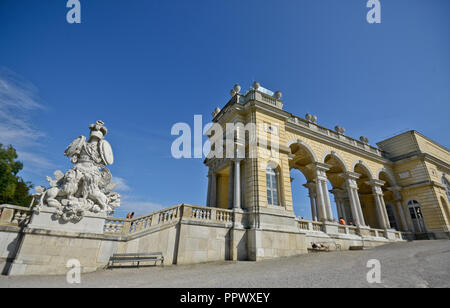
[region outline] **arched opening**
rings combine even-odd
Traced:
[[[310,203],[310,199],[309,190],[306,184],[308,181],[302,172],[296,168],[292,168],[290,171],[291,182],[292,198],[294,214],[299,218],[309,220],[314,220],[314,219]]]
[[[356,180],[358,188],[358,194],[365,222],[369,226],[375,228],[381,228],[380,224],[379,224],[377,215],[376,206],[372,190],[372,187],[367,183],[373,179],[373,178],[368,168],[362,162],[358,162],[354,167],[353,171],[361,176]]]
[[[315,157],[311,150],[304,144],[300,142],[294,142],[290,147],[292,155],[289,164],[291,180],[291,187],[294,212],[297,217],[314,220],[319,220],[316,199],[316,189],[314,179],[315,178],[313,170],[310,168],[311,164],[315,162]]]
[[[426,232],[426,228],[420,203],[418,201],[414,200],[410,200],[407,204],[408,209],[412,224],[413,230],[413,232],[420,233],[424,233]]]
[[[447,202],[444,197],[441,197],[441,202],[444,213],[445,216],[447,221],[447,225],[450,225],[450,211],[449,206]]]
[[[334,218],[343,219],[348,223],[353,221],[348,194],[345,183],[345,179],[343,176],[346,170],[345,164],[343,160],[338,156],[334,153],[330,153],[325,156],[324,161],[330,168],[326,173],[328,181],[327,186],[328,186],[328,190],[333,196],[333,201],[331,205]]]

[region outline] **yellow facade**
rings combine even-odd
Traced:
[[[338,213],[357,225],[383,229],[395,228],[404,231],[427,234],[436,237],[447,236],[450,225],[449,193],[450,153],[446,148],[432,141],[415,131],[410,131],[380,142],[375,147],[368,144],[368,140],[363,137],[357,140],[347,136],[342,128],[338,127],[333,130],[320,126],[314,116],[308,115],[303,119],[284,111],[280,92],[274,94],[258,85],[244,94],[233,92],[233,97],[222,110],[215,109],[213,122],[218,123],[225,129],[227,123],[255,124],[256,130],[255,134],[237,129],[233,133],[234,147],[244,140],[237,137],[245,135],[245,157],[222,158],[214,157],[206,159],[205,163],[209,168],[208,206],[252,211],[265,209],[280,215],[293,215],[293,208],[290,171],[296,168],[305,175],[311,196],[311,210],[316,212],[317,220],[335,221],[330,212],[331,197],[326,185],[330,182],[335,199],[339,199]],[[267,172],[273,172],[276,177],[276,192],[267,181],[270,177]],[[231,172],[239,161],[239,180]],[[277,204],[269,204],[276,194]],[[222,180],[226,169],[226,183]],[[237,180],[239,190],[235,185]]]

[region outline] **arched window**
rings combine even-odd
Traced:
[[[450,201],[450,184],[447,180],[445,174],[442,177],[442,182],[446,187],[446,192],[448,200]]]
[[[426,232],[425,224],[422,212],[421,207],[418,201],[414,200],[410,200],[407,204],[409,211],[414,231],[414,232],[421,233]]]
[[[267,194],[267,201],[269,205],[279,205],[278,186],[278,179],[277,174],[274,168],[268,166],[266,169]]]

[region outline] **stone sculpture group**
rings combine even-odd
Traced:
[[[50,188],[37,187],[35,196],[38,201],[35,211],[39,212],[40,208],[45,206],[58,209],[55,214],[56,218],[68,222],[68,221],[77,222],[81,220],[86,213],[104,213],[111,214],[114,210],[120,206],[120,194],[111,191],[115,188],[116,184],[111,183],[112,176],[106,165],[112,165],[114,160],[111,145],[104,138],[107,133],[107,129],[102,121],[97,121],[96,123],[89,126],[90,132],[90,136],[87,142],[85,136],[80,136],[73,141],[66,149],[64,155],[70,158],[74,166],[64,174],[59,170],[54,172],[55,180],[48,176],[46,177],[50,184]]]

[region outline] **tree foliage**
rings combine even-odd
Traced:
[[[32,187],[31,182],[25,182],[22,178],[17,175],[24,165],[19,161],[17,161],[18,156],[16,151],[12,146],[4,147],[0,142],[0,204],[10,204],[24,206],[29,206],[32,198],[29,191]]]

